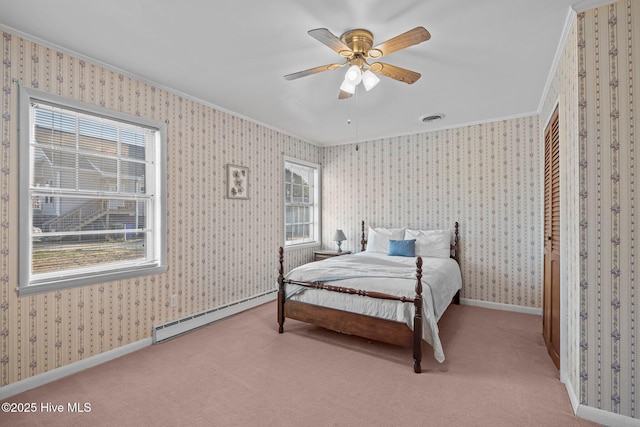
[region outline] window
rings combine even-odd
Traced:
[[[289,247],[307,244],[320,244],[320,196],[319,192],[320,182],[320,165],[285,157],[285,243],[285,247]]]
[[[21,295],[126,278],[166,271],[165,189],[166,177],[165,147],[166,129],[164,124],[26,88],[20,88],[20,136],[19,221],[20,243],[19,291]]]

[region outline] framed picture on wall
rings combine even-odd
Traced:
[[[249,167],[238,166],[229,164],[227,166],[227,197],[231,199],[248,199],[248,185]]]

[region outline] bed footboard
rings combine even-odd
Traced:
[[[414,372],[421,373],[422,347],[422,258],[418,257],[416,263],[416,277],[417,281],[413,298],[396,296],[383,293],[330,285],[322,283],[293,281],[284,278],[284,248],[279,248],[278,304],[277,319],[279,326],[278,332],[283,334],[285,317],[291,318],[337,331],[380,341],[391,344],[404,346],[413,348]],[[413,303],[415,308],[412,331],[403,323],[373,317],[364,315],[321,307],[294,301],[286,302],[285,284],[293,284],[318,289],[373,298],[398,301],[404,303]],[[287,305],[292,305],[290,310]]]

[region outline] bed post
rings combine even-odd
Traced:
[[[284,279],[284,269],[283,264],[284,258],[283,254],[284,252],[283,247],[279,247],[279,264],[278,287],[279,285],[278,294],[278,313],[279,333],[283,333],[284,319],[284,304],[285,300]]]
[[[361,221],[361,251],[365,251],[367,242],[365,239],[365,220]]]
[[[417,268],[416,273],[417,282],[416,285],[416,295],[414,301],[415,310],[414,314],[413,343],[414,372],[417,373],[421,373],[421,363],[422,353],[421,349],[422,341],[422,286],[421,282],[422,276],[422,258],[418,256],[416,263]]]
[[[453,257],[459,265],[459,253],[460,249],[459,244],[459,224],[456,220],[455,224],[454,237],[454,242],[452,246],[454,253]],[[460,303],[460,290],[458,290],[454,296],[452,302],[457,305],[461,304]]]
[[[454,252],[454,258],[458,263],[459,261],[459,249],[460,251],[459,244],[459,224],[456,220],[455,224],[454,237],[454,242],[453,246]]]

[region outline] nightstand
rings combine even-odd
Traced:
[[[318,261],[337,256],[351,254],[351,251],[346,251],[338,252],[334,250],[317,250],[319,251],[314,251],[314,261]]]

